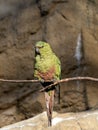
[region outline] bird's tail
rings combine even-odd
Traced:
[[[48,121],[48,126],[52,126],[52,114],[54,102],[54,94],[55,90],[54,89],[47,92],[45,92],[45,96],[46,104],[47,111]]]

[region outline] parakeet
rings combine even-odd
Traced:
[[[36,43],[35,48],[35,64],[34,73],[34,77],[36,77],[43,82],[41,82],[41,83],[43,87],[45,87],[53,83],[53,81],[58,80],[60,79],[61,75],[61,64],[59,58],[55,55],[50,46],[48,43],[41,41],[40,41]],[[51,88],[45,90],[45,98],[47,111],[48,121],[48,126],[51,126],[52,124],[52,114],[54,101],[55,87],[56,86],[52,86]],[[53,80],[50,82],[46,80],[48,80]]]

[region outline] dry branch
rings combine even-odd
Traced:
[[[41,82],[38,80],[14,80],[4,79],[0,79],[0,82],[4,82],[17,83],[28,83]]]
[[[40,92],[42,92],[49,88],[51,88],[53,86],[58,84],[59,83],[71,81],[78,80],[87,80],[97,82],[98,80],[98,78],[88,77],[73,77],[71,78],[67,78],[59,80],[48,86],[40,90]]]
[[[52,88],[51,87],[58,84],[59,83],[71,81],[78,80],[87,80],[97,82],[98,80],[98,78],[90,77],[73,77],[71,78],[67,78],[55,81],[54,83],[40,90],[40,92],[44,91],[48,88]],[[4,82],[17,83],[33,83],[42,82],[39,80],[14,80],[4,79],[0,79],[0,82]],[[51,80],[46,80],[48,81],[44,81],[47,82],[51,82]]]

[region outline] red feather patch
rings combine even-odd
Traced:
[[[54,78],[55,71],[55,67],[54,66],[51,68],[46,72],[40,72],[42,71],[38,72],[38,77],[39,75],[42,79],[46,80],[50,80]]]

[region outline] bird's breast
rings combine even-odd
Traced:
[[[45,72],[41,72],[41,71],[38,72],[38,76],[42,78],[41,79],[47,80],[51,80],[54,79],[55,69],[55,67],[53,65],[50,69]]]

